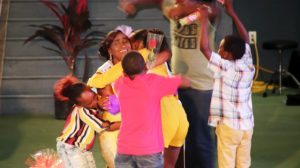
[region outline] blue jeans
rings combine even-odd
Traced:
[[[187,117],[190,124],[188,133],[186,141],[186,168],[214,168],[214,155],[215,145],[213,137],[212,139],[211,129],[208,124],[208,120],[210,105],[212,94],[211,90],[206,91],[202,91],[194,89],[188,88],[190,89],[185,89],[179,90],[179,97],[187,114]]]
[[[115,159],[115,167],[118,168],[163,168],[163,158],[162,153],[159,153],[155,154],[138,156],[131,155],[117,154],[116,158]]]

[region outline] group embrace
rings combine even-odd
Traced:
[[[95,168],[96,166],[91,150],[98,134],[103,158],[109,168],[174,168],[182,146],[186,143],[186,166],[198,168],[214,168],[214,144],[210,126],[216,127],[218,159],[218,168],[232,168],[237,167],[246,168],[251,166],[251,140],[254,126],[251,95],[251,86],[255,70],[252,64],[251,48],[248,44],[248,33],[234,11],[230,0],[224,0],[224,7],[236,26],[239,36],[228,35],[221,41],[218,52],[214,52],[213,40],[214,32],[214,19],[218,13],[213,2],[200,2],[188,0],[175,2],[168,0],[158,2],[171,24],[178,24],[171,29],[171,48],[163,31],[156,29],[139,29],[134,31],[128,26],[119,26],[107,34],[104,40],[100,42],[99,54],[108,59],[85,84],[70,75],[56,82],[54,89],[56,97],[62,100],[68,100],[74,104],[61,134],[57,139],[57,149],[65,168]],[[120,5],[125,12],[133,12],[135,5],[140,5],[138,1],[121,1]],[[199,16],[194,22],[187,25],[180,25],[179,19],[196,12]],[[158,42],[149,40],[152,34],[162,37],[157,48]],[[171,71],[168,63],[171,59]]]

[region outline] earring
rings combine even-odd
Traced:
[[[109,52],[109,59],[112,63],[113,59],[112,56]]]

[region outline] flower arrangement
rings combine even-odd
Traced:
[[[56,151],[52,149],[44,149],[42,150],[41,150],[32,155],[27,159],[25,163],[28,168],[63,168],[62,160],[59,157]]]
[[[153,33],[149,32],[147,36],[147,47],[150,51],[149,55],[148,56],[148,65],[150,65],[150,67],[155,63],[156,59],[156,55],[159,53],[160,49],[164,36],[165,35]]]

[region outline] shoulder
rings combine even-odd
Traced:
[[[125,79],[125,76],[123,75],[119,77],[114,83],[114,87],[117,91],[123,84]]]
[[[85,109],[84,107],[76,105],[74,108],[73,112],[80,114],[84,113]]]
[[[247,43],[245,43],[245,54],[251,55],[251,48],[249,44]]]
[[[146,73],[148,74],[145,74],[139,77],[139,79],[143,81],[143,83],[147,84],[148,86],[152,86],[157,85],[162,82],[163,78],[164,77],[154,74],[150,73]]]
[[[145,75],[145,79],[146,78],[149,80],[160,80],[166,78],[161,76],[160,76],[156,74],[149,73]]]
[[[215,52],[211,52],[210,58],[209,62],[215,64],[217,64],[221,61],[226,59],[222,59],[222,58],[219,54]]]
[[[107,61],[100,66],[97,70],[97,73],[101,73],[100,74],[104,73],[109,69],[112,67],[113,67],[113,65],[111,61],[109,60]]]
[[[145,61],[147,61],[147,58],[150,52],[147,48],[144,48],[137,51],[141,54]]]
[[[77,105],[75,105],[73,106],[71,111],[73,112],[77,112],[82,109],[82,107]]]

